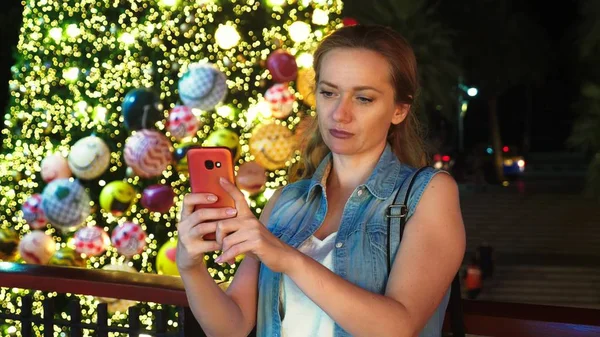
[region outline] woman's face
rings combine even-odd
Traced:
[[[409,109],[409,105],[396,103],[394,97],[394,90],[391,81],[389,64],[384,57],[373,51],[364,49],[338,48],[328,52],[323,56],[317,86],[317,111],[319,127],[323,140],[333,153],[343,155],[353,155],[383,148],[386,141],[388,130],[391,124],[397,124],[403,121]]]

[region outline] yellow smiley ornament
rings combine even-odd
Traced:
[[[122,181],[113,181],[105,186],[100,193],[100,206],[106,211],[111,213],[116,216],[120,216],[127,212],[135,201],[136,194],[134,188],[129,183]]]
[[[315,88],[315,71],[311,68],[300,68],[298,71],[298,75],[296,83],[297,92],[298,91],[302,97],[303,102],[311,107],[316,107]]]
[[[241,149],[239,140],[239,136],[233,131],[228,129],[220,129],[211,133],[208,137],[203,144],[203,146],[220,147],[225,147],[231,150],[234,163],[240,158],[241,153]]]
[[[251,154],[254,155],[256,162],[261,166],[268,170],[274,170],[281,169],[286,167],[286,163],[290,160],[295,148],[296,143],[291,131],[285,126],[275,123],[270,124],[265,124],[256,126],[252,133],[252,137],[249,142],[250,150]]]

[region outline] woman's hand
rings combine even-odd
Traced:
[[[290,261],[290,258],[300,253],[297,250],[281,241],[270,232],[254,215],[249,208],[242,192],[234,185],[224,179],[221,179],[221,185],[231,196],[234,199],[237,211],[237,217],[234,219],[228,219],[215,222],[217,243],[221,245],[222,255],[214,261],[220,263],[225,262],[232,263],[236,256],[243,254],[252,257],[257,258],[270,269],[275,272],[281,272],[285,273]]]
[[[177,225],[178,233],[178,240],[176,257],[177,267],[180,272],[192,269],[203,264],[204,256],[205,252],[212,252],[221,249],[221,243],[213,240],[205,240],[203,236],[213,233],[217,230],[217,221],[223,219],[229,219],[236,216],[237,212],[234,208],[202,208],[203,205],[209,205],[217,201],[217,196],[205,193],[197,193],[195,194],[189,194],[184,197],[180,220]],[[195,210],[196,206],[201,206]]]

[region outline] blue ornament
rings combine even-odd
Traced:
[[[147,129],[153,127],[155,123],[163,119],[162,104],[161,104],[158,96],[151,90],[144,88],[132,89],[125,97],[122,106],[122,113],[125,120],[125,126],[131,130]]]

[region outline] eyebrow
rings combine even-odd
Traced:
[[[369,90],[371,90],[381,93],[383,92],[371,86],[355,86],[357,87],[353,87],[354,91]],[[324,81],[319,81],[319,84],[324,84],[331,87],[335,89],[338,89],[338,86],[330,82]]]

